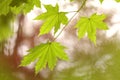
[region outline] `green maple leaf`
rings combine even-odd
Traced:
[[[66,12],[59,12],[59,8],[57,4],[54,8],[52,5],[45,5],[44,7],[46,8],[47,12],[41,14],[34,19],[39,20],[44,20],[44,22],[42,26],[41,25],[40,34],[41,35],[48,33],[54,28],[54,32],[56,33],[60,27],[61,24],[67,24],[68,20],[68,18],[66,16]]]
[[[96,29],[98,29],[107,30],[108,28],[105,22],[102,21],[107,17],[103,14],[101,15],[93,14],[90,18],[86,17],[81,17],[77,24],[76,23],[76,28],[78,28],[78,37],[81,38],[87,33],[89,39],[95,44],[96,44]]]
[[[64,51],[65,47],[60,44],[56,42],[46,42],[48,43],[41,44],[33,48],[28,51],[30,53],[28,55],[24,56],[23,60],[21,62],[21,66],[25,66],[36,60],[37,60],[37,62],[35,66],[35,71],[37,74],[39,70],[41,70],[46,67],[47,63],[48,65],[48,67],[52,70],[55,66],[57,62],[57,58],[64,60],[68,60],[68,58],[65,52]]]
[[[120,0],[115,0],[116,2],[120,2]]]
[[[101,4],[104,0],[99,0]]]

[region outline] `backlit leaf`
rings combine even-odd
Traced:
[[[41,44],[33,48],[28,51],[30,53],[28,55],[24,56],[24,57],[21,63],[21,66],[25,66],[36,60],[37,60],[37,62],[35,66],[35,72],[37,73],[44,68],[46,68],[47,63],[48,65],[48,66],[52,71],[55,66],[57,62],[57,60],[58,58],[64,60],[68,60],[68,58],[65,52],[64,51],[65,47],[60,44],[56,42],[46,42],[48,43]]]
[[[78,37],[81,38],[87,33],[89,39],[95,44],[96,44],[96,29],[98,29],[107,30],[108,28],[105,22],[102,21],[107,17],[103,14],[101,15],[93,14],[90,18],[86,17],[81,17],[77,24],[76,23],[76,28],[78,28]]]
[[[68,20],[68,18],[66,16],[66,12],[59,12],[59,8],[57,4],[55,7],[54,7],[50,5],[45,5],[44,7],[46,8],[47,12],[41,14],[34,19],[39,20],[44,20],[44,22],[42,26],[41,27],[39,35],[40,34],[41,35],[49,33],[54,27],[54,32],[56,33],[60,27],[61,24],[67,24]]]

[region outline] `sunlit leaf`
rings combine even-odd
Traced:
[[[52,28],[53,29],[54,27],[55,34],[57,32],[60,27],[60,24],[67,24],[68,20],[68,18],[66,16],[66,12],[59,12],[59,8],[57,4],[54,8],[52,5],[45,5],[44,7],[46,8],[47,12],[41,14],[34,19],[39,20],[44,20],[44,22],[40,29],[40,35],[42,35],[50,32]]]
[[[48,65],[48,66],[52,71],[55,66],[57,62],[57,58],[64,60],[68,60],[68,58],[65,52],[64,53],[64,49],[65,47],[60,44],[56,42],[46,42],[48,43],[41,44],[33,48],[28,51],[30,53],[28,55],[24,56],[24,57],[21,63],[21,66],[25,66],[36,60],[37,60],[37,62],[35,66],[35,72],[38,73],[39,71],[40,70],[41,70],[46,67],[47,63]]]
[[[86,17],[81,17],[77,24],[76,23],[76,27],[78,30],[78,37],[80,38],[85,37],[83,36],[87,33],[88,34],[88,38],[95,44],[96,44],[96,29],[98,29],[107,30],[108,28],[105,22],[102,21],[107,17],[103,14],[101,15],[93,14],[90,18]]]

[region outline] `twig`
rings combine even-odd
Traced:
[[[72,17],[73,18],[70,18],[69,22],[64,26],[60,32],[56,37],[56,39],[55,37],[53,41],[55,41],[60,35],[66,27],[67,25],[68,27],[68,25],[78,13],[84,6],[87,0],[84,0],[81,6],[80,7]]]

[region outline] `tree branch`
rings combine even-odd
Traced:
[[[72,17],[68,22],[63,28],[60,32],[56,37],[56,39],[55,37],[53,41],[55,41],[60,35],[66,27],[67,25],[68,27],[68,25],[73,19],[80,11],[84,6],[85,5],[87,0],[84,0],[81,6],[80,7]]]

